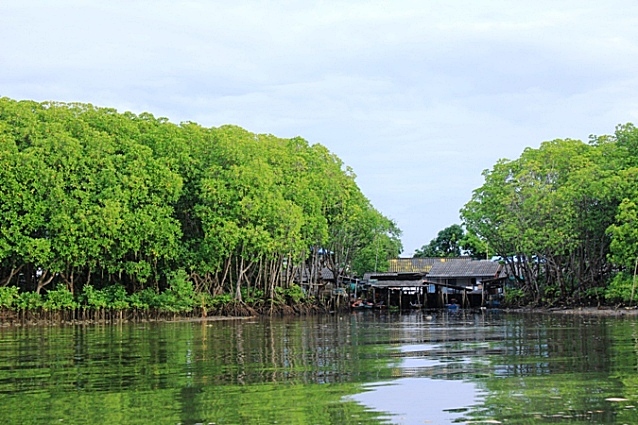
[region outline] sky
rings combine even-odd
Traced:
[[[493,167],[499,158],[517,159],[523,150],[560,137],[587,141],[590,135],[611,134],[618,123],[638,123],[638,4],[635,0],[497,1],[468,0],[316,1],[95,0],[3,0],[0,4],[0,95],[19,100],[80,102],[137,113],[148,112],[176,123],[191,120],[209,128],[231,123],[256,133],[268,133],[284,138],[301,136],[311,144],[322,143],[354,170],[359,187],[379,212],[394,220],[403,232],[404,258],[432,240],[443,228],[460,223],[459,211],[483,182],[482,171]]]

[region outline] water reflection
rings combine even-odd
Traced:
[[[368,312],[349,315],[267,320],[127,324],[115,326],[0,328],[0,416],[8,423],[207,423],[228,424],[251,423],[324,424],[391,423],[413,424],[484,423],[592,423],[603,424],[638,423],[638,327],[633,320],[569,316],[505,315],[482,313],[439,313],[383,314]]]
[[[388,383],[378,383],[364,386],[369,391],[350,397],[354,400],[367,406],[373,406],[375,410],[383,412],[383,418],[393,423],[408,425],[435,424],[444,424],[451,423],[462,417],[462,412],[468,411],[468,406],[474,406],[481,398],[481,393],[475,385],[469,382],[450,380],[438,380],[427,378],[401,378]]]
[[[638,378],[636,374],[638,335],[635,322],[619,319],[570,316],[516,315],[505,316],[478,314],[452,315],[441,314],[437,317],[403,316],[393,325],[391,344],[393,351],[388,365],[396,379],[366,386],[369,391],[352,397],[373,410],[383,412],[386,419],[393,423],[409,424],[414,423],[572,423],[579,422],[608,424],[623,423],[638,423],[635,406],[638,402]]]

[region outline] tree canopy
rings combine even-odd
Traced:
[[[373,251],[380,266],[401,252],[400,232],[395,223],[375,209],[357,186],[354,174],[340,159],[319,144],[312,145],[302,138],[284,139],[265,134],[255,134],[232,125],[209,129],[192,122],[175,124],[147,113],[137,114],[77,103],[18,101],[0,98],[0,285],[20,285],[21,289],[39,292],[61,282],[73,293],[90,284],[98,288],[119,283],[130,293],[147,289],[169,288],[169,277],[181,270],[197,292],[214,295],[226,293],[240,300],[249,291],[272,295],[280,288],[288,288],[321,250],[332,252],[328,266],[338,273],[361,273],[370,266]]]
[[[527,148],[517,160],[499,160],[491,170],[484,171],[485,183],[473,192],[473,196],[460,212],[467,230],[474,234],[508,265],[524,299],[533,303],[575,303],[594,299],[600,301],[604,294],[608,300],[627,301],[638,253],[637,238],[636,204],[638,200],[636,181],[638,174],[638,131],[632,124],[617,127],[615,135],[590,138],[589,143],[568,139],[545,142],[537,149]]]
[[[437,237],[428,244],[423,246],[415,251],[414,258],[437,257],[449,257],[470,256],[479,259],[485,259],[488,254],[486,244],[474,234],[466,231],[460,224],[454,224],[438,232]]]

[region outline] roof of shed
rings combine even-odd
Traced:
[[[397,273],[414,272],[428,273],[434,264],[445,262],[461,262],[470,261],[472,257],[456,257],[452,258],[440,257],[427,257],[425,258],[403,258],[391,259],[389,262],[389,266],[388,271]]]
[[[501,264],[487,260],[476,260],[472,261],[444,262],[435,263],[426,277],[430,278],[449,278],[472,277],[496,277],[502,268]]]
[[[413,273],[405,272],[407,273],[387,272],[378,272],[376,273],[365,273],[363,277],[363,281],[368,281],[372,280],[376,281],[397,280],[417,280],[422,279],[425,273]]]
[[[423,280],[383,280],[385,281],[371,282],[370,285],[372,287],[379,288],[400,287],[404,288],[417,287],[421,287],[425,285]]]
[[[333,271],[326,267],[323,267],[321,271],[321,279],[326,280],[334,280],[334,275]]]

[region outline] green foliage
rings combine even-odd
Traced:
[[[522,289],[518,288],[506,288],[504,296],[504,301],[505,305],[510,306],[519,306],[524,304],[526,297],[526,293]]]
[[[297,304],[301,302],[305,298],[305,294],[303,290],[299,285],[294,284],[284,290],[284,296],[293,304]]]
[[[463,254],[468,255],[475,259],[490,259],[491,254],[493,254],[489,252],[489,246],[487,242],[475,234],[471,232],[466,232],[460,242],[461,249]]]
[[[264,300],[265,294],[263,290],[255,289],[250,290],[246,289],[242,289],[242,300],[249,305],[258,303]]]
[[[210,302],[210,306],[215,309],[219,309],[234,302],[234,297],[230,294],[219,294],[221,295],[214,296]]]
[[[414,258],[441,257],[458,257],[462,255],[467,255],[477,259],[486,259],[488,256],[488,245],[484,240],[472,232],[466,232],[462,225],[454,224],[440,231],[435,239],[431,240],[429,244],[423,246],[415,251]]]
[[[108,308],[115,310],[123,310],[129,308],[129,303],[126,290],[124,286],[120,284],[116,284],[105,287],[103,291],[104,291],[106,296]]]
[[[82,293],[79,298],[80,298],[80,302],[85,308],[94,309],[104,309],[108,307],[108,296],[105,290],[96,290],[91,284],[86,284],[83,288]]]
[[[51,290],[46,293],[42,307],[46,311],[51,311],[72,310],[78,307],[73,295],[67,287],[63,285],[58,285],[55,289]]]
[[[393,222],[377,211],[356,185],[354,173],[322,145],[312,145],[300,138],[287,139],[254,134],[233,125],[207,129],[191,122],[176,125],[147,113],[137,115],[84,104],[22,102],[1,98],[0,111],[0,280],[9,278],[13,270],[22,269],[22,289],[47,290],[46,286],[64,282],[87,309],[160,309],[164,311],[188,312],[202,301],[194,302],[195,291],[205,293],[228,292],[240,300],[242,289],[248,286],[270,297],[277,286],[290,286],[289,268],[316,263],[317,246],[333,253],[326,261],[338,276],[384,268],[401,250],[400,231]],[[163,286],[166,281],[169,287],[162,293],[138,292]],[[58,308],[63,299],[46,303],[46,309]],[[116,281],[124,287],[109,286]],[[83,288],[89,280],[94,286]]]
[[[442,230],[438,233],[437,238],[433,239],[428,245],[424,245],[421,249],[417,249],[414,255],[415,258],[422,257],[457,257],[461,256],[461,243],[465,236],[465,232],[461,226],[457,224],[454,224]]]
[[[188,278],[188,276],[185,271],[180,269],[169,274],[169,287],[161,295],[161,309],[172,312],[190,312],[197,304],[194,289],[192,283]]]
[[[605,299],[611,302],[618,303],[634,303],[638,296],[636,284],[638,284],[635,280],[633,276],[626,273],[618,273],[609,284],[604,293]]]
[[[588,144],[570,139],[545,142],[537,149],[527,148],[517,160],[500,160],[492,169],[484,171],[485,183],[474,191],[472,198],[460,212],[468,231],[483,241],[490,254],[500,256],[531,302],[578,302],[586,297],[589,289],[609,280],[612,268],[609,255],[612,232],[607,231],[615,219],[620,197],[619,178],[624,171],[618,146],[607,138],[597,138],[594,143]]]
[[[34,292],[27,292],[29,291],[20,293],[18,298],[16,302],[16,306],[19,311],[34,311],[42,308],[43,304],[43,300],[42,296],[38,293]]]
[[[130,305],[125,287],[120,284],[114,284],[98,290],[91,285],[84,285],[82,293],[79,297],[80,303],[86,308],[97,310],[107,309],[112,310],[123,310],[129,308]]]
[[[15,286],[6,286],[4,287],[0,287],[0,308],[11,309],[15,307],[17,302],[19,298],[19,288]]]
[[[156,309],[162,307],[163,301],[159,294],[152,288],[146,288],[131,294],[128,298],[129,306],[132,308],[143,311],[147,311],[151,309]]]

